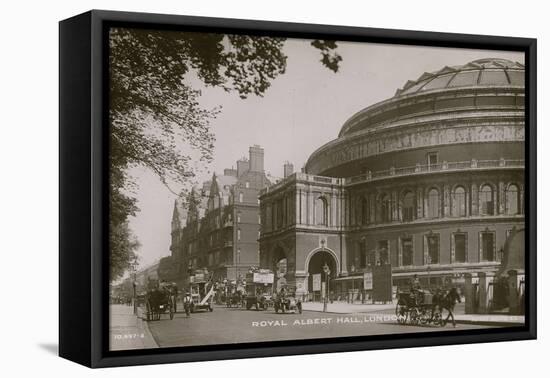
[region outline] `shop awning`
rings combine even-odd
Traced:
[[[363,276],[362,275],[360,276],[349,276],[336,278],[331,280],[332,281],[341,281],[358,280],[363,280]]]

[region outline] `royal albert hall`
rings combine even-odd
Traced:
[[[303,171],[292,174],[260,192],[261,213],[260,266],[276,270],[285,267],[278,275],[297,287],[302,294],[312,294],[312,276],[321,272],[324,265],[329,266],[331,282],[330,290],[335,297],[352,294],[356,299],[362,295],[363,273],[374,265],[390,264],[394,286],[405,285],[415,273],[423,286],[439,285],[450,280],[459,286],[466,275],[493,274],[499,270],[506,240],[515,230],[524,228],[525,90],[523,64],[502,59],[475,60],[461,66],[446,66],[435,72],[425,73],[415,80],[409,80],[391,98],[365,108],[352,116],[342,126],[337,138],[322,146],[311,154]]]

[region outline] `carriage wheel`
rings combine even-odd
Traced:
[[[418,312],[416,308],[412,308],[409,312],[410,322],[411,324],[416,325],[418,324],[419,320],[419,316]]]
[[[437,326],[440,326],[442,322],[442,318],[441,313],[440,311],[435,311],[433,317],[433,324]]]
[[[406,307],[402,305],[398,304],[397,303],[395,313],[397,318],[397,322],[400,324],[405,324],[407,320],[408,314]]]
[[[430,315],[428,311],[424,308],[423,308],[421,313],[419,315],[419,319],[420,323],[424,325],[428,323],[430,320]]]

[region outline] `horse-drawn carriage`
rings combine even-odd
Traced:
[[[398,290],[397,295],[397,303],[395,312],[398,322],[402,324],[408,323],[414,325],[423,324],[433,324],[437,326],[445,326],[450,317],[454,326],[455,322],[453,312],[455,303],[461,300],[456,288],[446,289],[438,288],[433,292],[429,290],[414,289],[404,290]]]
[[[168,313],[171,320],[173,319],[176,308],[175,297],[169,290],[162,288],[162,289],[155,287],[148,291],[145,297],[145,312],[144,314],[147,321],[160,320],[162,314]]]
[[[241,307],[243,306],[244,296],[241,291],[235,291],[233,292],[229,292],[225,297],[225,301],[226,307],[232,308],[233,307]]]

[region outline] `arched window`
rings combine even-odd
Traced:
[[[324,226],[328,225],[328,206],[327,201],[325,197],[319,197],[316,199],[315,206],[315,214],[316,224],[319,225],[324,225]]]
[[[415,196],[413,192],[409,191],[403,196],[402,207],[402,221],[407,222],[413,221],[416,217],[415,218],[416,209],[416,205]]]
[[[481,189],[479,194],[480,202],[480,213],[483,215],[494,215],[493,188],[489,185],[484,185]]]
[[[381,197],[382,198],[381,203],[381,221],[384,222],[390,222],[392,219],[392,209],[390,195],[386,194]]]
[[[458,186],[460,187],[456,187],[452,195],[452,215],[456,217],[462,217],[466,216],[466,193],[464,187]]]
[[[366,197],[362,197],[361,200],[361,215],[360,220],[362,225],[365,225],[369,223],[369,205],[368,200]]]
[[[276,203],[276,224],[277,228],[282,228],[283,226],[284,212],[283,203],[283,199],[279,199]]]
[[[440,216],[440,203],[439,192],[437,189],[433,188],[428,192],[428,217],[431,218],[439,218]]]
[[[520,213],[519,208],[519,193],[518,186],[514,184],[510,184],[512,185],[509,185],[506,191],[506,214],[511,215],[515,215]]]

